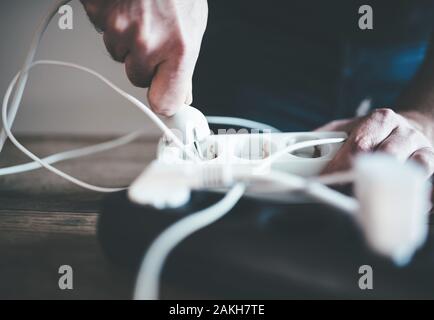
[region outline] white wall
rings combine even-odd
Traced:
[[[40,66],[31,73],[25,96],[14,126],[15,132],[25,133],[104,134],[127,132],[139,128],[148,128],[152,134],[156,132],[155,126],[149,123],[143,114],[108,88],[87,74],[57,67]],[[37,55],[38,59],[54,59],[75,62],[95,69],[126,90],[144,101],[146,95],[143,89],[134,88],[127,79],[122,65],[113,61],[105,50],[101,35],[94,30],[78,0],[73,0],[71,4],[74,10],[74,30],[59,30],[57,23],[57,17],[51,24],[44,37]],[[40,19],[54,0],[9,0],[0,2],[0,88],[2,97],[10,80],[20,67],[25,57],[32,35]]]

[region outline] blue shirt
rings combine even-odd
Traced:
[[[312,129],[332,119],[352,116],[361,101],[369,97],[375,107],[392,106],[396,98],[418,69],[424,58],[434,21],[434,0],[393,1],[319,0],[213,0],[209,2],[210,12],[209,21],[195,75],[194,83],[195,105],[203,109],[206,114],[240,116],[269,123],[286,131]],[[358,8],[364,4],[369,4],[373,9],[374,29],[361,31],[358,24],[359,17]]]

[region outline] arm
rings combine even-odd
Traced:
[[[207,23],[208,6],[206,0],[89,0],[81,0],[90,19],[98,29],[103,32],[103,39],[108,51],[115,60],[125,64],[126,73],[130,81],[138,87],[149,87],[148,99],[152,109],[157,113],[168,116],[173,115],[179,107],[192,102],[192,76],[199,53],[202,39]]]
[[[408,87],[401,95],[398,100],[396,110],[398,112],[407,118],[421,131],[427,136],[434,146],[434,34],[433,34],[424,63]]]
[[[434,50],[434,41],[432,41],[424,63],[408,87],[402,94],[394,108],[377,109],[365,117],[360,118],[348,119],[334,121],[318,129],[324,131],[346,131],[350,136],[336,156],[326,169],[324,173],[349,169],[353,156],[359,153],[379,151],[391,154],[401,161],[413,160],[421,164],[426,170],[428,178],[434,173]]]

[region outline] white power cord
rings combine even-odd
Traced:
[[[356,200],[318,183],[299,176],[281,172],[277,173],[272,171],[265,175],[255,174],[247,176],[239,176],[235,178],[240,181],[226,195],[222,200],[211,207],[190,215],[180,220],[168,228],[159,235],[150,246],[144,257],[138,273],[135,289],[134,299],[139,300],[151,300],[158,299],[159,293],[159,283],[164,263],[172,250],[186,238],[195,232],[211,224],[223,216],[234,207],[242,196],[245,190],[245,186],[244,182],[248,183],[252,178],[262,178],[282,184],[288,187],[289,191],[303,191],[312,196],[324,202],[348,213],[353,214],[359,207]],[[340,143],[346,139],[337,138],[335,139],[323,139],[301,142],[291,145],[284,149],[284,153],[292,152],[309,147],[333,143]],[[283,153],[279,152],[276,157],[269,156],[270,160],[256,168],[260,172],[264,169],[264,165],[270,165],[280,157]]]
[[[8,137],[14,145],[34,161],[23,165],[0,169],[0,175],[12,174],[32,170],[43,167],[79,186],[93,191],[104,192],[114,192],[122,190],[124,188],[105,188],[92,185],[79,180],[51,166],[51,164],[64,160],[79,157],[97,152],[102,149],[107,150],[123,144],[125,137],[129,143],[129,135],[113,140],[113,146],[108,141],[108,144],[87,147],[85,150],[74,150],[50,156],[43,159],[39,158],[28,150],[15,139],[11,131],[12,126],[21,103],[24,91],[28,78],[29,70],[36,65],[41,64],[61,65],[62,66],[75,68],[89,73],[100,79],[125,98],[137,106],[148,115],[148,116],[174,144],[184,151],[189,158],[194,161],[199,161],[196,155],[182,143],[178,137],[146,106],[137,99],[116,86],[97,72],[76,64],[58,61],[45,60],[45,61],[33,62],[40,41],[51,20],[57,13],[59,7],[71,1],[69,0],[61,0],[51,7],[48,13],[42,20],[34,35],[31,45],[21,70],[14,78],[9,86],[4,98],[2,115],[3,119],[3,128],[0,134],[0,153]],[[10,97],[15,86],[15,90],[9,111],[7,112]]]
[[[324,185],[316,181],[316,179],[306,179],[299,176],[283,172],[274,172],[272,171],[262,178],[287,186],[292,191],[301,191],[325,203],[349,214],[354,214],[359,208],[358,201],[353,198],[354,197],[347,196]],[[330,179],[335,174],[330,174]],[[341,173],[337,173],[338,177]]]
[[[67,160],[69,160],[91,155],[109,150],[128,144],[135,140],[143,134],[143,130],[139,130],[115,139],[98,144],[58,153],[42,158],[45,163],[52,164]],[[8,175],[26,172],[38,169],[43,167],[36,161],[22,164],[9,167],[0,168],[0,176]]]
[[[159,291],[159,281],[165,260],[173,249],[182,241],[195,232],[213,223],[222,217],[231,210],[242,196],[245,190],[245,184],[238,183],[226,194],[224,198],[215,204],[207,208],[192,214],[180,220],[162,232],[152,244],[147,252],[140,268],[136,282],[134,297],[135,300],[151,300],[158,299]]]
[[[53,17],[57,14],[59,8],[72,0],[61,0],[54,4],[49,10],[47,14],[41,21],[33,37],[32,42],[20,72],[14,79],[12,87],[16,86],[9,111],[6,118],[7,122],[3,121],[3,128],[0,133],[0,154],[8,137],[7,133],[7,129],[11,129],[21,103],[26,84],[27,84],[29,70],[35,65],[33,62],[38,47],[44,33]],[[13,174],[33,170],[44,166],[43,163],[48,164],[53,164],[60,161],[76,158],[96,152],[102,148],[98,145],[93,149],[91,145],[84,150],[70,151],[63,153],[53,155],[27,164],[0,169],[0,175]],[[147,112],[149,108],[141,108],[160,128],[179,147],[184,150],[189,158],[193,159],[197,157],[191,151],[186,149],[179,139],[169,130],[164,125],[158,117],[153,114]],[[235,118],[227,118],[226,123],[223,117],[212,117],[211,122],[232,124],[257,128],[271,129],[276,131],[278,130],[269,126],[253,121]],[[90,73],[96,76],[105,82],[119,93],[132,102],[137,105],[142,104],[138,100],[119,89],[97,73],[86,68],[77,65],[69,64],[70,67],[74,67]],[[113,148],[122,144],[123,138],[127,138],[125,144],[129,142],[128,135],[120,138],[121,144],[118,144],[118,139],[113,140],[113,144]],[[112,148],[110,144],[104,144],[102,150],[108,150]],[[92,187],[91,190],[97,191],[97,189],[104,192],[110,191],[106,188],[102,189]],[[67,66],[67,63],[58,62],[57,64]],[[83,187],[87,187],[87,184],[79,184]],[[113,192],[119,189],[112,189]],[[53,60],[51,64],[56,64]],[[10,94],[12,94],[12,88]]]
[[[136,98],[121,89],[100,74],[93,70],[73,63],[50,60],[40,60],[32,63],[24,72],[27,74],[30,70],[32,68],[38,65],[55,65],[77,69],[88,73],[95,76],[110,87],[119,94],[131,102],[147,115],[161,130],[166,136],[172,140],[174,144],[184,151],[189,158],[194,161],[199,161],[196,155],[188,148],[181,141],[149,108]],[[49,163],[38,157],[26,148],[15,138],[10,129],[7,111],[10,97],[14,87],[19,79],[22,71],[14,77],[5,94],[2,107],[2,118],[4,130],[7,136],[17,148],[41,166],[63,178],[79,186],[93,191],[102,192],[116,192],[124,189],[122,188],[108,188],[95,186],[82,181],[63,172],[54,167]]]
[[[267,168],[275,161],[280,157],[286,154],[299,150],[307,148],[312,147],[329,144],[343,143],[346,139],[344,138],[327,138],[325,139],[319,139],[299,142],[294,144],[289,145],[286,147],[274,153],[264,160],[255,168],[255,173],[259,174],[265,169]]]
[[[45,17],[41,21],[33,36],[31,45],[24,62],[20,74],[19,79],[17,79],[17,85],[8,116],[9,120],[8,123],[8,127],[12,127],[15,118],[20,105],[28,77],[28,73],[26,72],[33,61],[38,47],[44,33],[53,17],[57,14],[58,10],[61,6],[70,2],[72,0],[61,0],[54,4],[50,9]],[[7,138],[6,132],[4,127],[0,134],[0,153]]]

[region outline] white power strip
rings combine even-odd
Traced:
[[[336,138],[347,139],[347,134],[343,132],[296,132],[292,133],[248,133],[211,135],[201,142],[196,149],[194,145],[189,146],[194,151],[199,151],[199,156],[205,163],[210,164],[231,165],[234,171],[242,167],[242,170],[249,168],[253,169],[259,165],[266,163],[267,159],[288,147],[302,142]],[[270,169],[282,171],[298,175],[304,177],[310,177],[318,175],[341,147],[342,143],[334,143],[304,148],[291,152],[285,152],[274,159],[270,165]],[[159,144],[157,159],[166,163],[171,164],[175,163],[181,166],[187,163],[192,163],[182,153],[177,147],[168,146],[163,138]]]
[[[157,153],[157,158],[135,181],[129,188],[129,197],[131,201],[142,205],[151,204],[158,207],[176,207],[188,201],[191,189],[203,189],[226,192],[233,182],[234,177],[238,180],[246,177],[249,183],[245,195],[287,202],[304,202],[310,198],[288,193],[288,186],[275,181],[266,180],[268,174],[276,174],[282,172],[301,177],[308,178],[317,176],[333,158],[347,136],[345,132],[296,132],[294,133],[267,133],[210,135],[201,142],[188,144],[188,148],[200,158],[200,162],[193,161],[181,150],[163,138],[160,141]]]

